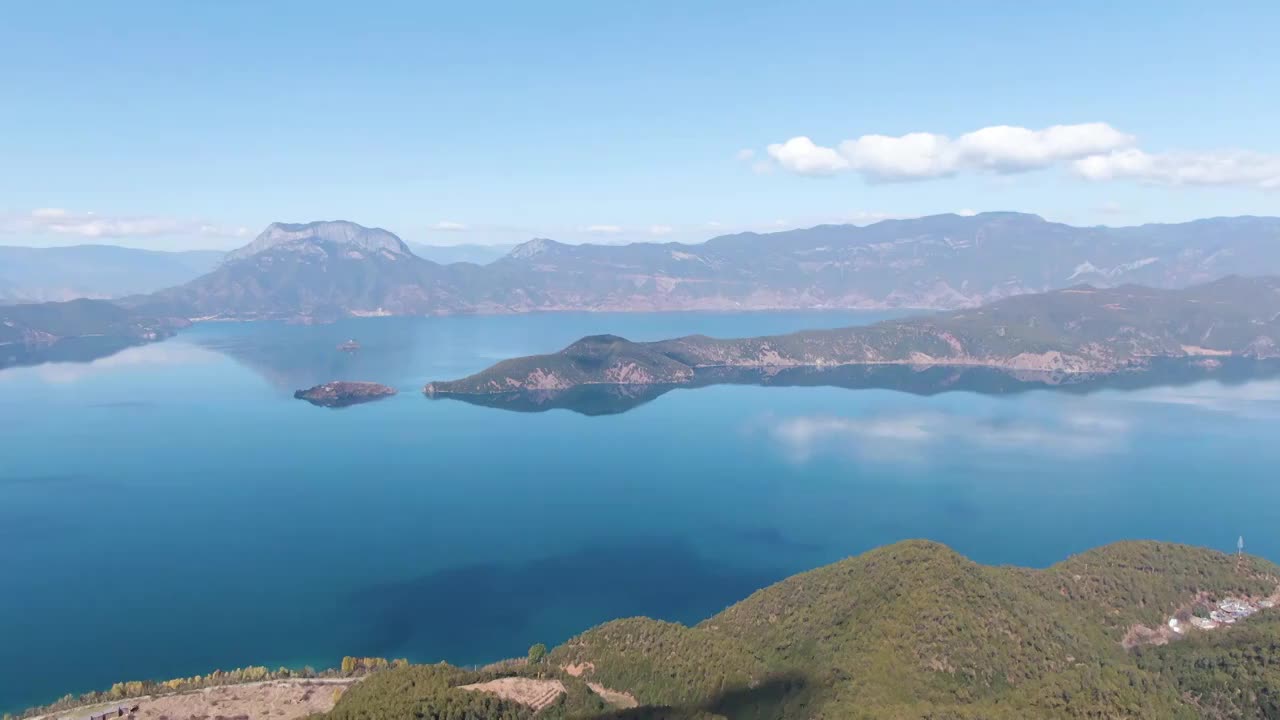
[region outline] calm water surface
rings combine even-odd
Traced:
[[[602,620],[638,614],[695,622],[775,579],[903,538],[931,537],[983,562],[1043,566],[1090,546],[1127,538],[1153,538],[1231,548],[1242,533],[1252,551],[1279,561],[1280,381],[1220,382],[1083,394],[1045,390],[998,396],[956,391],[926,397],[888,390],[728,385],[670,392],[624,413],[593,417],[565,410],[526,414],[421,396],[426,380],[456,378],[509,356],[555,350],[586,334],[611,331],[638,341],[691,333],[736,336],[868,322],[883,315],[844,313],[567,315],[353,321],[314,328],[265,323],[200,326],[176,338],[87,363],[57,363],[0,372],[0,710],[9,710],[128,679],[187,675],[248,664],[334,666],[344,653],[472,663],[521,654],[532,642],[556,643]],[[331,379],[373,380],[397,386],[403,394],[385,401],[333,412],[291,399],[293,390]],[[364,346],[355,356],[334,349],[351,336]]]

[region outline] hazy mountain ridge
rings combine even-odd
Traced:
[[[344,221],[273,224],[246,246],[229,254],[214,270],[186,283],[153,293],[120,298],[119,304],[146,318],[324,321],[342,317],[550,311],[644,311],[918,307],[923,308],[972,307],[1004,298],[1084,283],[1109,287],[1133,281],[1154,287],[1183,287],[1233,273],[1280,273],[1280,219],[1245,217],[1123,228],[1077,228],[1018,213],[987,213],[969,217],[950,215],[885,221],[864,227],[827,225],[764,235],[749,233],[719,237],[700,244],[570,245],[543,238],[528,241],[487,265],[460,263],[444,265],[420,258],[393,233]],[[0,289],[12,284],[0,272]]]
[[[48,347],[64,341],[85,338],[93,338],[113,343],[120,349],[128,345],[158,340],[172,335],[175,330],[188,324],[184,319],[165,316],[150,316],[137,313],[110,302],[101,300],[81,299],[58,303],[43,303],[0,306],[0,364],[1,368],[9,363],[9,346]]]
[[[17,303],[63,301],[80,298],[109,299],[151,292],[188,282],[212,270],[224,256],[222,251],[206,250],[166,252],[107,245],[78,245],[80,246],[40,248],[12,246],[0,246],[0,302]]]
[[[257,317],[305,316],[321,307],[337,313],[438,314],[468,312],[706,310],[915,307],[945,309],[974,306],[997,299],[1084,283],[1109,286],[1129,282],[1158,287],[1181,287],[1236,273],[1280,272],[1280,218],[1219,218],[1174,225],[1151,225],[1129,228],[1078,228],[1019,213],[985,213],[970,217],[942,215],[906,220],[889,220],[863,227],[828,225],[769,234],[745,233],[718,237],[701,244],[570,245],[543,238],[527,241],[487,265],[461,264],[441,265],[419,258],[392,233],[344,222],[273,225],[252,243],[228,256],[216,279],[200,278],[177,294],[196,307],[198,316]],[[333,283],[319,280],[323,264],[287,261],[281,253],[317,256],[321,246],[336,250],[325,255],[369,262],[342,271],[363,280]],[[273,280],[264,277],[264,252],[272,267],[290,269]]]
[[[434,245],[415,242],[410,242],[409,246],[412,252],[423,259],[443,265],[462,263],[469,263],[477,265],[486,265],[498,260],[507,255],[517,246],[513,244],[484,245],[480,244]]]
[[[1185,289],[1167,290],[1128,285],[1110,289],[1085,286],[1005,299],[974,309],[842,329],[807,331],[772,337],[723,339],[695,336],[640,344],[610,335],[586,337],[557,353],[509,359],[464,379],[427,384],[428,395],[561,391],[583,385],[679,385],[691,382],[698,371],[713,368],[831,368],[848,365],[974,366],[1046,373],[1110,373],[1142,366],[1152,358],[1203,358],[1206,363],[1220,356],[1260,359],[1280,358],[1280,277],[1228,278]]]

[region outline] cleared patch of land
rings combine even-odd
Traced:
[[[637,699],[629,693],[613,690],[605,687],[599,683],[589,682],[588,687],[595,693],[607,702],[619,708],[625,709],[638,707],[639,703]]]
[[[587,663],[575,664],[570,664],[562,665],[560,668],[573,677],[580,677],[587,672],[595,672],[595,667],[594,663],[586,662]]]
[[[486,692],[496,695],[501,698],[528,706],[538,711],[554,703],[566,690],[562,682],[558,680],[543,680],[520,677],[508,677],[475,684],[459,686],[462,690]]]
[[[362,678],[298,679],[276,680],[215,687],[190,692],[126,699],[39,717],[31,720],[83,720],[109,712],[113,718],[117,708],[126,708],[125,718],[133,720],[209,720],[219,718],[248,718],[252,720],[295,720],[331,710],[343,691]]]

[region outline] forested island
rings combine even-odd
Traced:
[[[806,331],[770,337],[727,339],[693,336],[654,342],[632,342],[612,334],[587,337],[556,353],[507,360],[461,380],[430,382],[423,390],[428,395],[494,395],[534,391],[562,391],[586,385],[654,386],[692,384],[706,371],[730,369],[783,370],[797,368],[827,369],[851,366],[941,366],[993,368],[1007,372],[1065,375],[1103,375],[1143,369],[1155,358],[1184,358],[1212,366],[1223,358],[1274,359],[1280,356],[1280,277],[1231,277],[1189,288],[1170,290],[1133,286],[1106,288],[1080,286],[1040,294],[1016,296],[977,308],[840,329]]]
[[[351,658],[328,673],[257,669],[163,682],[135,682],[81,697],[80,703],[118,704],[128,716],[148,717],[148,702],[159,707],[165,693],[263,679],[307,699],[289,719],[322,706],[328,719],[407,718],[494,720],[585,718],[793,719],[824,718],[974,719],[1073,718],[1270,718],[1280,714],[1280,584],[1280,567],[1258,558],[1169,543],[1122,542],[1082,553],[1045,569],[981,566],[936,543],[914,540],[890,545],[778,582],[692,627],[644,618],[621,619],[592,629],[550,650],[538,644],[525,657],[475,669]],[[59,707],[78,704],[69,696]]]

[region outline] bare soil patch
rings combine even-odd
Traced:
[[[580,664],[570,664],[561,666],[561,669],[573,677],[580,677],[585,673],[590,672],[594,672],[596,666],[591,662],[585,662]]]
[[[338,680],[302,679],[278,680],[214,687],[196,691],[123,700],[111,703],[109,709],[118,707],[139,708],[123,717],[134,720],[296,720],[331,710],[342,693],[360,678]],[[78,720],[102,713],[105,706],[98,705],[45,716],[50,720]]]
[[[526,705],[538,711],[552,704],[566,691],[560,680],[543,680],[519,677],[508,677],[477,684],[458,686],[462,690],[486,692],[496,695],[503,699]]]
[[[595,693],[607,702],[616,707],[623,709],[634,708],[639,706],[637,699],[629,693],[613,690],[605,687],[597,683],[588,683],[588,687]]]

